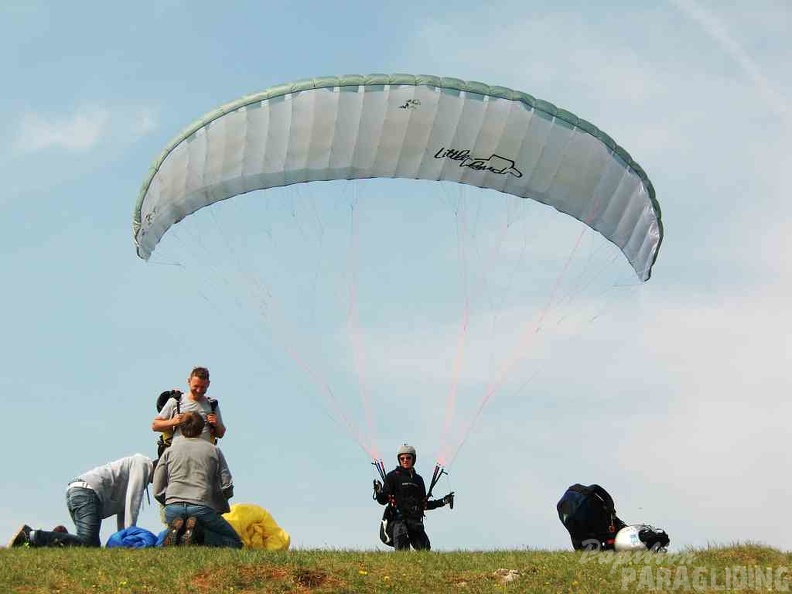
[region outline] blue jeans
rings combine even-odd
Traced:
[[[32,546],[77,546],[100,547],[101,503],[96,493],[91,489],[80,487],[72,487],[67,490],[66,497],[67,507],[76,527],[77,534],[54,532],[35,530]]]
[[[211,507],[192,504],[191,503],[172,503],[165,506],[165,519],[169,526],[175,518],[181,517],[185,520],[189,517],[195,517],[197,521],[196,525],[204,532],[204,544],[208,546],[221,547],[242,548],[243,544],[239,536],[230,524],[218,513]]]

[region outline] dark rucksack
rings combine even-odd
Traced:
[[[161,393],[158,397],[156,403],[157,412],[159,413],[168,401],[172,398],[176,400],[176,414],[180,414],[180,402],[183,392],[176,390],[168,390]],[[159,459],[165,450],[172,444],[173,434],[172,430],[162,431],[157,443],[157,454]],[[212,413],[216,411],[218,405],[218,401],[212,398],[208,398]],[[213,434],[213,443],[216,443],[217,439]]]
[[[614,540],[617,532],[626,525],[616,514],[614,502],[611,496],[604,488],[595,484],[587,486],[579,484],[574,484],[568,488],[556,505],[559,518],[569,533],[575,550],[588,549],[597,549],[612,550],[614,546]]]
[[[392,547],[394,546],[393,535],[393,521],[397,516],[396,508],[389,504],[385,508],[380,525],[379,532],[380,540],[385,544]]]

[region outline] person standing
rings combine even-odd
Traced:
[[[204,367],[194,367],[188,378],[188,392],[183,394],[177,391],[178,397],[168,399],[151,424],[154,432],[172,433],[174,438],[182,435],[180,427],[185,413],[193,411],[199,413],[205,421],[202,437],[208,441],[214,443],[225,435],[226,431],[218,401],[208,396],[207,392],[210,382],[209,370]]]
[[[156,462],[141,454],[136,454],[107,463],[82,473],[67,485],[66,496],[67,507],[76,527],[76,535],[58,530],[52,531],[34,530],[25,524],[13,536],[8,546],[22,546],[26,544],[33,547],[58,546],[75,546],[100,547],[100,528],[103,519],[116,515],[118,531],[136,525],[144,493],[152,479]]]
[[[450,494],[439,500],[428,499],[423,478],[414,469],[417,456],[415,447],[405,444],[399,448],[397,455],[398,466],[386,475],[384,485],[379,481],[374,482],[375,498],[379,504],[392,507],[392,535],[393,545],[396,550],[409,550],[410,546],[417,550],[431,550],[430,541],[425,531],[423,520],[426,510],[432,510],[452,503],[454,495]]]
[[[203,535],[205,544],[209,546],[242,548],[242,541],[233,528],[220,514],[230,511],[227,499],[231,496],[230,485],[230,473],[221,451],[202,437],[205,422],[197,411],[184,412],[180,426],[182,437],[174,440],[172,445],[166,449],[159,461],[154,476],[154,497],[165,506],[164,513],[168,531],[163,544],[167,546],[196,544],[196,534],[199,530]]]

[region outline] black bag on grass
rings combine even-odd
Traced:
[[[574,484],[568,488],[557,504],[557,511],[560,520],[569,533],[574,550],[613,550],[616,533],[627,525],[617,517],[613,499],[605,489],[598,485],[594,484],[587,486],[579,484]]]

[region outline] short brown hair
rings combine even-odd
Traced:
[[[194,367],[191,372],[189,378],[196,377],[202,380],[209,381],[210,377],[209,376],[209,371],[207,367]]]
[[[203,431],[205,424],[203,417],[197,412],[193,411],[189,411],[183,414],[183,420],[179,427],[181,432],[182,436],[192,438],[200,436]]]

